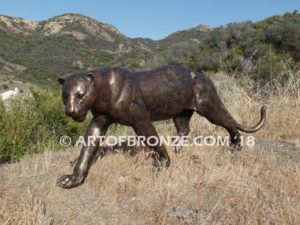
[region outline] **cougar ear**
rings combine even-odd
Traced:
[[[65,81],[65,79],[63,78],[58,78],[58,80],[57,80],[60,85],[63,86]]]
[[[93,82],[94,80],[94,75],[92,73],[88,73],[86,76],[86,78],[89,82]]]

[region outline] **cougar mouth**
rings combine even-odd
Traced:
[[[73,116],[72,118],[77,122],[83,122],[85,119],[87,114],[86,113],[78,116]]]

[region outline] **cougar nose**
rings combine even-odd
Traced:
[[[66,115],[71,116],[74,114],[74,107],[73,106],[68,104],[65,108],[65,111]]]

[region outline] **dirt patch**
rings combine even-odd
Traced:
[[[261,140],[263,141],[258,141],[256,148],[259,151],[266,155],[272,155],[274,158],[274,163],[275,163],[279,166],[285,166],[296,165],[300,163],[300,153],[299,149],[296,145],[296,144],[285,141],[267,140]]]

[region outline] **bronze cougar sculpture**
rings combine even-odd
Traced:
[[[58,81],[62,86],[63,100],[65,107],[65,113],[76,121],[80,122],[84,121],[88,112],[91,111],[93,118],[88,127],[86,133],[86,138],[89,136],[99,137],[105,135],[108,128],[113,122],[132,127],[137,135],[148,137],[158,135],[151,121],[165,120],[172,117],[179,136],[186,136],[189,132],[189,122],[194,112],[206,118],[212,123],[223,127],[229,132],[232,150],[241,150],[241,142],[239,130],[244,132],[251,133],[258,131],[264,124],[266,117],[266,106],[261,107],[261,118],[257,125],[251,128],[248,128],[236,122],[226,109],[219,97],[212,81],[205,74],[182,67],[176,66],[164,66],[155,70],[140,72],[131,72],[126,69],[118,67],[112,68],[106,68],[73,74],[64,79],[59,77]],[[65,175],[58,179],[57,184],[63,188],[71,188],[79,185],[83,183],[87,175],[97,151],[97,146],[83,146],[82,150],[71,175]],[[165,147],[163,145],[151,146],[155,153],[153,154],[155,165],[167,167],[170,165],[170,159]],[[96,138],[96,145],[100,143]]]

